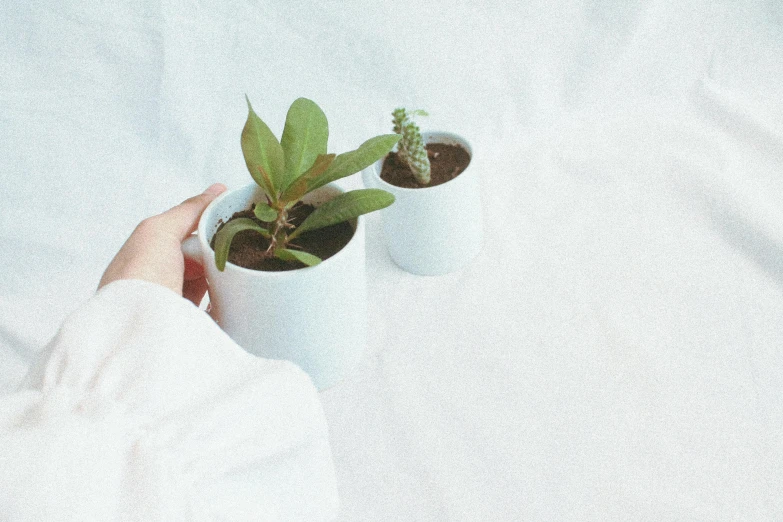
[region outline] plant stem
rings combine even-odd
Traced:
[[[276,220],[275,220],[273,229],[270,240],[270,244],[264,255],[268,257],[273,257],[278,246],[285,247],[286,241],[287,241],[286,228],[288,228],[288,211],[283,207],[279,212]]]

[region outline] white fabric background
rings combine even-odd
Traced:
[[[339,520],[780,520],[783,516],[783,106],[783,6],[775,1],[676,1],[382,2],[213,2],[158,0],[130,3],[73,1],[0,4],[0,251],[0,384],[13,390],[36,351],[46,343],[67,313],[92,294],[101,272],[137,222],[219,181],[234,187],[249,182],[238,142],[246,111],[243,94],[279,135],[290,102],[302,95],[319,102],[330,120],[330,150],[341,153],[390,128],[390,111],[399,105],[430,112],[422,127],[454,131],[471,140],[482,179],[487,239],[480,259],[463,271],[440,278],[413,277],[396,268],[382,247],[378,217],[368,220],[371,342],[357,375],[323,395],[343,506]]]

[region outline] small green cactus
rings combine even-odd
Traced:
[[[412,117],[418,115],[427,116],[426,111],[418,110],[409,113],[403,108],[398,108],[393,111],[393,116],[394,132],[403,136],[398,143],[397,155],[401,159],[409,166],[419,184],[424,185],[429,184],[431,178],[430,171],[430,162],[422,140],[419,128],[413,121]]]

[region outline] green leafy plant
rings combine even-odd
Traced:
[[[426,185],[430,183],[431,176],[430,171],[430,162],[422,140],[419,128],[414,122],[412,118],[418,115],[427,116],[427,112],[420,110],[413,111],[409,113],[403,108],[398,108],[393,111],[393,116],[394,132],[402,136],[398,145],[397,156],[407,164],[419,184]]]
[[[264,255],[287,261],[299,261],[308,266],[319,264],[321,259],[300,249],[293,241],[303,233],[336,224],[391,205],[394,201],[394,195],[379,189],[364,189],[345,192],[317,208],[297,227],[289,221],[289,210],[307,194],[331,182],[353,174],[371,165],[390,151],[400,138],[397,134],[381,135],[367,140],[355,150],[338,155],[327,153],[328,127],[326,116],[317,104],[305,98],[298,98],[289,108],[281,140],[277,139],[269,128],[255,113],[248,98],[248,117],[241,135],[241,144],[246,164],[251,176],[263,191],[267,201],[258,202],[253,211],[255,216],[262,224],[250,218],[237,218],[226,223],[217,233],[215,239],[215,261],[219,270],[224,270],[233,238],[241,231],[252,230],[268,239],[270,244]]]

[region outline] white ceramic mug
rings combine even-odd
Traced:
[[[396,264],[406,271],[420,275],[441,275],[457,270],[470,262],[481,250],[483,238],[483,223],[479,173],[471,164],[467,169],[450,181],[433,187],[417,188],[404,188],[389,184],[380,178],[383,158],[362,172],[364,186],[386,190],[395,196],[395,203],[381,211],[385,240],[389,253]],[[425,143],[440,143],[462,146],[473,160],[473,152],[469,143],[459,135],[443,132],[422,132],[422,138]]]
[[[269,272],[247,269],[228,262],[223,272],[217,270],[210,242],[221,223],[228,221],[235,212],[249,209],[252,203],[265,199],[258,185],[252,184],[242,188],[225,192],[216,198],[203,213],[198,225],[197,234],[183,243],[183,253],[203,264],[209,286],[210,314],[225,332],[249,353],[267,358],[288,360],[297,364],[309,374],[318,389],[328,388],[337,383],[358,364],[366,343],[366,290],[364,222],[361,216],[349,222],[354,229],[354,235],[348,244],[332,257],[315,266],[280,272]],[[303,198],[304,202],[317,206],[344,192],[338,186],[331,184],[314,191]]]

